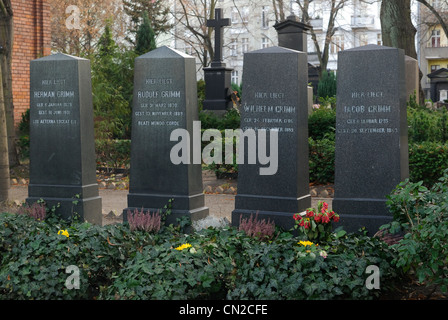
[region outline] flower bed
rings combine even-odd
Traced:
[[[0,299],[213,299],[374,299],[387,292],[400,275],[392,264],[394,250],[379,239],[360,234],[333,233],[326,242],[317,243],[277,230],[271,240],[250,236],[243,230],[231,227],[215,229],[211,228],[185,235],[180,226],[162,226],[158,232],[149,232],[136,228],[132,232],[128,224],[110,225],[102,227],[78,222],[66,223],[49,214],[44,219],[36,219],[30,213],[16,215],[4,213],[0,215]],[[373,264],[381,270],[380,289],[368,289],[369,274],[365,271]]]

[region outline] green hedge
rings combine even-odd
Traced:
[[[444,108],[440,110],[433,111],[425,108],[408,108],[407,114],[409,143],[417,143],[426,142],[435,142],[444,143],[448,141],[448,111]]]
[[[286,232],[280,233],[272,242],[261,242],[232,227],[217,229],[211,228],[188,234],[179,228],[164,227],[156,234],[130,230],[127,224],[109,225],[103,227],[74,222],[70,226],[51,217],[44,221],[38,221],[25,215],[17,215],[2,213],[0,219],[0,299],[168,299],[372,299],[388,291],[388,284],[399,276],[391,263],[394,253],[385,243],[365,235],[345,234],[335,235],[330,242],[320,244],[312,250],[299,244],[299,239]],[[368,265],[377,265],[381,270],[381,290],[368,290],[365,285],[368,275],[365,271]],[[75,290],[66,288],[66,281],[70,274],[65,272],[69,266],[76,266],[80,272],[80,288]],[[192,246],[181,251],[176,249],[187,243]],[[67,230],[69,237],[58,233],[60,229]],[[326,250],[325,257],[315,250]]]
[[[425,185],[429,186],[437,182],[442,175],[443,171],[448,168],[448,144],[442,144],[434,142],[425,142],[421,143],[409,144],[409,160],[410,180],[415,182],[422,181]]]
[[[96,156],[97,166],[112,169],[116,169],[123,168],[128,169],[130,164],[131,140],[123,140],[115,139],[117,140],[107,139],[96,139],[95,142]]]
[[[319,183],[323,184],[328,183],[334,183],[335,165],[335,144],[334,140],[329,139],[325,138],[320,140],[315,140],[309,137],[309,169],[310,181]]]

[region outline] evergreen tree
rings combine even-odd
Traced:
[[[135,52],[139,55],[144,54],[156,48],[155,39],[155,34],[151,26],[151,23],[148,16],[146,10],[143,15],[143,21],[138,30],[136,38],[136,43]]]
[[[327,72],[328,71],[323,71],[322,73],[322,77],[318,84],[318,88],[317,91],[318,97],[325,98],[329,98],[336,96],[336,89],[337,85],[336,76],[334,72],[333,71]]]
[[[131,34],[137,34],[138,28],[142,21],[143,12],[147,12],[152,27],[155,35],[156,36],[160,35],[159,34],[168,32],[171,29],[172,25],[168,23],[170,8],[166,5],[166,1],[160,0],[123,0],[123,7],[125,12],[131,19],[133,25],[130,29]],[[135,40],[128,37],[127,40],[133,44],[135,44]]]
[[[97,138],[127,138],[130,133],[130,103],[132,92],[132,77],[133,65],[129,62],[135,58],[135,54],[132,50],[125,51],[119,48],[115,42],[112,35],[110,24],[106,24],[104,31],[98,42],[93,59],[92,68],[92,80],[93,102],[94,110],[96,121],[95,125]]]

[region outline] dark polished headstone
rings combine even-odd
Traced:
[[[266,142],[269,155],[271,130],[278,130],[278,165],[277,172],[273,175],[260,175],[260,169],[269,166],[260,164],[259,158],[260,152],[260,144],[256,146],[257,157],[257,164],[248,164],[248,145],[246,141],[244,152],[245,158],[243,164],[239,164],[238,181],[238,191],[235,202],[235,209],[232,213],[232,225],[238,226],[242,214],[244,219],[258,211],[260,219],[270,219],[283,229],[289,229],[294,226],[293,214],[304,211],[311,206],[311,198],[309,192],[308,131],[307,88],[307,54],[282,47],[272,47],[245,54],[243,80],[244,86],[241,109],[241,129],[245,132],[249,129],[259,130],[264,129],[268,130]],[[257,144],[261,136],[257,131]],[[242,144],[244,139],[239,139]]]
[[[96,167],[90,61],[76,57],[58,53],[53,55],[31,61],[30,104],[30,178],[28,204],[43,199],[49,207],[58,206],[57,210],[64,218],[68,218],[76,213],[83,220],[96,224],[102,224],[101,200],[96,179]]]
[[[222,17],[223,13],[221,8],[215,8],[215,19],[211,20],[207,20],[207,26],[214,28],[215,41],[214,44],[214,55],[210,67],[204,68],[205,96],[203,103],[203,109],[215,112],[221,116],[224,112],[232,107],[231,92],[231,73],[233,69],[227,68],[223,60],[223,28],[231,25],[230,19]]]
[[[338,80],[336,122],[335,179],[335,196],[333,202],[333,210],[341,216],[340,224],[348,231],[356,231],[362,227],[366,227],[370,233],[374,234],[382,224],[390,222],[392,218],[386,205],[386,198],[399,183],[409,176],[405,73],[404,50],[374,45],[369,45],[340,52],[338,59]]]
[[[171,160],[171,151],[178,141],[170,141],[172,130],[181,129],[186,129],[190,138],[190,144],[193,145],[193,121],[198,121],[197,88],[195,64],[195,58],[167,47],[161,47],[135,59],[134,92],[132,122],[130,178],[128,201],[128,208],[124,209],[124,221],[127,221],[127,211],[141,210],[154,212],[166,206],[170,199],[174,199],[172,213],[168,218],[167,223],[175,223],[177,218],[181,216],[188,216],[194,221],[208,216],[208,208],[204,206],[205,201],[203,192],[201,164],[186,163],[174,164]]]
[[[310,30],[311,26],[305,24],[299,21],[298,17],[292,14],[291,16],[288,16],[286,20],[276,23],[274,26],[278,34],[278,45],[282,47],[288,48],[299,51],[307,52],[307,33],[306,31]]]

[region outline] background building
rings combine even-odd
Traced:
[[[251,0],[216,0],[216,7],[222,8],[226,18],[230,18],[232,25],[224,30],[224,61],[228,67],[233,68],[232,77],[232,82],[240,84],[242,79],[243,61],[244,53],[272,46],[278,45],[277,33],[273,26],[279,21],[282,14],[285,18],[292,13],[302,20],[304,13],[296,1],[284,1],[286,7],[282,8],[274,7],[272,0],[261,0],[257,1]],[[333,29],[334,33],[329,44],[329,55],[327,69],[337,70],[337,53],[342,50],[369,44],[382,44],[381,37],[380,13],[381,1],[375,1],[368,3],[358,0],[340,0],[341,7],[336,16]],[[310,18],[309,23],[313,28],[317,42],[323,52],[330,18],[332,13],[329,0],[313,0],[310,4],[306,13]],[[165,38],[163,43],[192,55],[197,55],[194,42],[188,40],[195,37],[183,22],[176,21],[171,40]],[[308,42],[309,63],[313,65],[320,65],[315,44],[309,31]],[[192,19],[193,13],[190,19],[191,26],[201,29],[200,20]],[[173,13],[179,10],[179,0],[173,0]],[[202,65],[198,60],[198,77],[202,78]]]
[[[420,69],[423,75],[421,83],[427,99],[431,99],[435,102],[439,100],[439,93],[431,94],[431,79],[428,75],[444,68],[448,68],[448,39],[440,24],[435,17],[426,7],[419,3],[418,2],[417,17],[417,41],[418,57]],[[448,5],[447,1],[433,1],[431,3],[442,17],[448,17]]]

